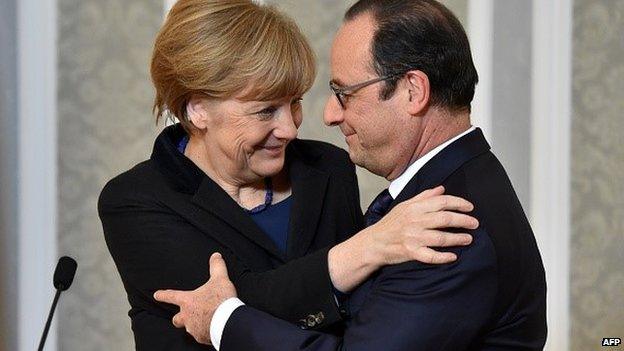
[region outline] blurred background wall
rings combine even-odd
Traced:
[[[576,0],[574,4],[572,97],[573,95],[571,198],[571,289],[571,337],[573,350],[597,350],[600,337],[614,335],[621,338],[624,334],[624,222],[624,115],[624,10],[624,1],[597,0]]]
[[[58,162],[59,166],[58,195],[59,207],[58,240],[59,252],[74,257],[79,263],[78,274],[69,294],[63,297],[63,303],[58,316],[58,350],[128,350],[133,348],[126,296],[115,267],[106,247],[96,209],[98,194],[108,179],[149,157],[153,140],[158,129],[151,114],[151,105],[153,96],[148,66],[153,40],[163,18],[163,5],[162,1],[90,0],[58,0],[59,45],[58,76]]]
[[[0,0],[0,15],[0,350],[17,350],[17,340],[15,336],[15,328],[11,323],[17,318],[17,306],[14,302],[17,298],[17,255],[15,251],[17,244],[17,198],[18,194],[17,159],[17,60],[16,5],[14,1]]]
[[[72,255],[80,263],[74,285],[61,299],[55,322],[57,338],[47,350],[129,350],[134,348],[127,312],[129,308],[121,282],[105,246],[96,209],[97,195],[107,180],[149,156],[154,137],[159,131],[150,112],[153,94],[148,72],[151,47],[169,1],[153,0],[45,0],[56,6],[56,86],[52,91],[58,108],[37,118],[52,119],[58,128],[55,137],[57,177],[54,240],[50,256]],[[624,152],[619,142],[624,136],[624,121],[620,115],[624,105],[624,0],[575,0],[571,9],[572,32],[571,109],[570,170],[570,201],[554,206],[571,206],[569,275],[562,291],[569,293],[569,306],[565,305],[570,331],[561,339],[553,333],[566,324],[550,324],[551,335],[558,337],[549,350],[597,350],[602,337],[624,336],[624,274],[624,239]],[[532,181],[535,153],[531,151],[536,137],[532,116],[534,34],[533,23],[537,2],[521,0],[443,0],[457,15],[470,33],[482,82],[477,89],[486,90],[485,111],[475,117],[477,125],[485,124],[492,147],[507,169],[527,213],[532,217],[535,190]],[[20,122],[19,85],[23,78],[18,75],[21,31],[36,24],[18,20],[22,4],[38,0],[0,0],[0,251],[0,350],[31,350],[38,340],[50,301],[17,287],[20,280],[42,280],[52,290],[51,275],[21,276],[18,268],[24,261],[36,261],[38,255],[22,248],[20,222],[19,189]],[[351,1],[337,0],[270,0],[296,19],[310,40],[318,58],[319,75],[312,90],[304,98],[305,119],[299,137],[325,140],[345,148],[343,138],[337,129],[322,126],[322,110],[328,94],[328,55],[333,35]],[[363,208],[388,182],[358,169]],[[563,242],[561,250],[568,250],[565,232],[539,232],[536,236]],[[42,299],[41,315],[24,315],[28,299]],[[27,318],[33,321],[27,331],[17,321]],[[548,255],[557,248],[550,244],[541,251]],[[550,296],[554,299],[567,301],[568,296]]]

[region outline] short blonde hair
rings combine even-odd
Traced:
[[[246,100],[271,100],[289,96],[300,96],[312,86],[316,74],[314,54],[307,41],[294,22],[271,6],[261,5],[249,0],[179,0],[170,11],[155,41],[151,64],[151,77],[156,90],[154,109],[157,121],[167,114],[175,116],[188,132],[194,128],[187,118],[186,105],[193,94],[201,94],[215,98],[228,98],[242,94],[239,98]]]

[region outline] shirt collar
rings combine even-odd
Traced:
[[[469,129],[449,140],[433,149],[415,161],[397,178],[391,182],[388,189],[393,199],[396,199],[397,197],[409,182],[423,166],[437,154],[445,148],[457,140],[476,129],[476,127],[472,126]]]

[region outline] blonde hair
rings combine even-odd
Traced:
[[[316,74],[314,54],[307,41],[294,22],[271,6],[261,5],[249,0],[179,0],[170,11],[155,41],[151,64],[151,77],[156,90],[156,95],[153,107],[157,122],[168,114],[175,116],[188,132],[194,128],[187,118],[186,105],[193,94],[201,94],[214,98],[229,98],[235,96],[243,100],[256,100],[263,101],[302,95],[312,86]]]

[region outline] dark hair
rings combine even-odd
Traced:
[[[392,96],[396,88],[399,78],[409,70],[419,70],[427,74],[431,88],[431,104],[455,110],[470,110],[470,104],[474,96],[475,86],[478,81],[478,76],[472,60],[469,42],[463,27],[451,11],[437,1],[431,0],[360,0],[347,11],[344,21],[349,21],[365,13],[370,13],[376,21],[377,27],[373,37],[372,48],[373,67],[379,76],[396,76],[396,78],[387,80],[381,92],[381,98],[385,100]]]

